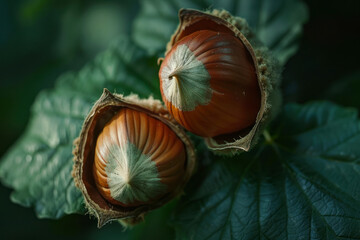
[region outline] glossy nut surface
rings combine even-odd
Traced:
[[[163,99],[169,111],[180,124],[193,133],[205,137],[213,137],[238,131],[253,125],[260,107],[261,97],[253,60],[245,46],[234,34],[209,30],[199,30],[184,37],[175,44],[162,63],[159,74]]]
[[[170,192],[180,185],[185,172],[186,153],[182,142],[170,128],[158,120],[142,112],[126,108],[122,108],[110,121],[103,129],[98,137],[95,152],[95,158],[93,167],[95,182],[99,191],[103,197],[113,204],[125,206],[135,206],[143,204],[149,201],[158,199],[162,197],[168,192]]]

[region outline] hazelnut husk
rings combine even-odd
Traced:
[[[112,94],[105,88],[102,96],[94,105],[84,122],[80,135],[74,142],[75,147],[73,152],[74,158],[73,177],[76,185],[81,191],[84,197],[85,203],[89,213],[97,218],[99,228],[110,221],[122,219],[123,223],[132,224],[136,223],[142,220],[145,213],[151,210],[162,206],[183,192],[183,188],[193,173],[195,166],[195,154],[194,149],[189,139],[180,126],[176,123],[163,106],[160,101],[155,100],[151,97],[147,99],[139,99],[136,95],[132,95],[125,97],[119,94]],[[163,126],[172,134],[175,133],[176,137],[182,142],[183,147],[177,148],[186,151],[180,154],[185,156],[184,164],[179,164],[175,167],[180,169],[174,179],[179,183],[174,184],[174,180],[165,180],[164,183],[170,182],[171,187],[169,187],[159,195],[147,197],[146,201],[134,199],[122,202],[118,199],[114,200],[106,191],[110,184],[106,181],[106,177],[111,176],[103,169],[97,169],[99,164],[106,162],[102,158],[101,153],[96,152],[100,141],[100,148],[107,144],[105,139],[98,137],[110,133],[110,135],[123,133],[120,131],[113,131],[113,119],[123,112],[139,112],[140,114],[130,115],[137,121],[145,117],[151,118],[154,124],[146,124],[145,130],[150,126],[167,125]],[[131,136],[128,138],[137,139],[142,142],[141,146],[147,146],[148,150],[154,143],[147,143],[143,140],[161,141],[160,137],[146,139],[146,136]],[[136,133],[141,130],[137,129],[133,131],[126,131],[126,134]],[[162,158],[162,168],[170,165],[164,163],[164,158]],[[138,181],[136,187],[139,188],[144,184]],[[167,172],[167,178],[172,171],[175,174],[173,170]],[[145,189],[136,189],[142,193]],[[159,173],[166,171],[166,169],[161,169]],[[172,167],[177,163],[169,163]],[[95,161],[100,155],[100,160]],[[179,161],[176,157],[174,161]],[[136,125],[127,125],[133,127]]]
[[[203,136],[208,147],[218,153],[232,154],[243,151],[249,151],[256,143],[259,136],[271,119],[275,117],[281,104],[281,94],[279,89],[280,79],[280,63],[272,57],[268,49],[257,39],[248,26],[246,20],[233,16],[225,10],[216,10],[204,12],[190,9],[180,9],[179,14],[180,23],[167,46],[165,54],[159,73],[162,97],[169,111],[180,124],[188,130],[198,135]],[[185,82],[188,86],[184,87]]]

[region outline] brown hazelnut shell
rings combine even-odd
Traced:
[[[139,99],[137,95],[132,95],[125,97],[119,94],[112,94],[105,88],[102,96],[94,105],[84,122],[80,135],[74,142],[74,164],[72,174],[76,185],[81,191],[84,197],[85,203],[89,213],[97,218],[99,227],[113,220],[123,219],[125,223],[133,224],[142,220],[145,213],[153,209],[160,207],[179,195],[195,170],[195,153],[191,142],[185,133],[167,112],[159,100],[155,100],[151,97],[147,99]],[[92,168],[93,167],[95,147],[97,138],[105,124],[122,108],[128,108],[143,112],[156,119],[166,124],[179,138],[183,142],[187,156],[185,173],[181,183],[174,191],[170,192],[161,198],[138,206],[126,207],[112,204],[103,198],[97,189],[94,180]]]
[[[165,56],[169,53],[174,45],[184,37],[199,30],[210,30],[234,34],[243,43],[253,59],[261,95],[261,105],[254,123],[251,127],[230,134],[226,134],[210,138],[204,138],[209,149],[213,150],[217,153],[231,154],[243,151],[249,151],[256,143],[259,136],[271,119],[273,119],[277,114],[281,104],[281,94],[279,89],[280,81],[280,74],[281,68],[278,61],[272,57],[268,50],[256,37],[251,31],[245,19],[233,16],[228,12],[224,10],[214,10],[210,12],[205,12],[189,9],[180,9],[179,14],[180,24],[167,45]]]

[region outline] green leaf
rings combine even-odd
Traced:
[[[272,50],[274,54],[280,61],[283,65],[297,50],[298,46],[297,41],[302,31],[302,26],[308,18],[308,13],[306,5],[301,0],[272,0],[268,1],[258,0],[219,0],[215,1],[205,0],[190,1],[170,0],[142,0],[142,8],[137,18],[134,23],[133,37],[137,43],[147,49],[151,54],[164,52],[167,43],[170,39],[171,35],[175,32],[178,22],[177,12],[181,8],[193,8],[203,10],[210,8],[219,9],[226,9],[234,15],[242,17],[246,19],[261,41]]]
[[[25,133],[13,147],[9,150],[0,163],[0,178],[3,184],[15,190],[11,195],[12,201],[27,207],[34,206],[39,217],[58,218],[66,214],[84,212],[82,195],[75,187],[71,174],[73,162],[72,157],[73,140],[79,135],[82,124],[92,105],[101,94],[104,87],[120,93],[128,94],[132,92],[137,93],[142,97],[146,97],[151,94],[160,97],[159,89],[156,71],[155,59],[147,56],[145,52],[124,38],[100,55],[92,62],[85,66],[77,73],[67,73],[60,77],[54,89],[41,92],[33,105],[31,118]]]
[[[202,9],[204,5],[198,3],[201,1],[193,1],[187,0],[183,1],[177,0],[141,0],[141,9],[139,15],[135,18],[133,30],[133,37],[136,42],[145,49],[147,49],[150,54],[154,54],[165,50],[167,42],[169,41],[171,36],[176,29],[178,22],[178,10],[181,8],[198,8]]]
[[[228,159],[212,156],[212,165],[200,166],[197,176],[190,182],[188,191],[176,213],[174,221],[178,239],[346,239],[360,239],[360,125],[356,111],[325,102],[315,102],[303,106],[294,104],[287,105],[279,118],[279,122],[273,126],[272,135],[266,134],[266,140],[251,152]]]

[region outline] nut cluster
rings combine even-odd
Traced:
[[[160,89],[166,110],[158,99],[140,99],[134,95],[126,96],[111,94],[106,88],[100,99],[96,102],[85,121],[79,137],[75,142],[73,175],[77,187],[82,191],[88,211],[97,217],[99,227],[112,220],[121,219],[128,223],[135,223],[142,219],[145,213],[161,206],[180,194],[194,171],[195,165],[195,153],[192,145],[183,128],[204,138],[208,147],[214,151],[227,154],[250,150],[264,127],[274,115],[280,103],[279,84],[279,68],[277,62],[268,53],[251,32],[244,19],[232,16],[226,11],[205,12],[183,9],[179,11],[180,23],[169,43],[159,71]]]

